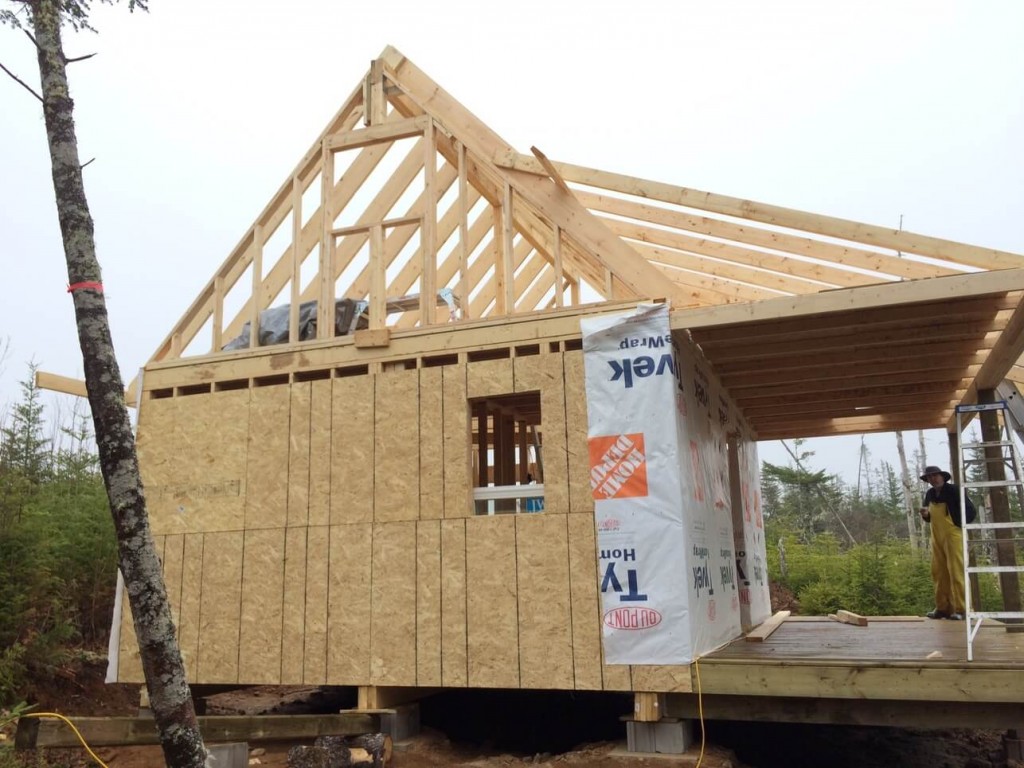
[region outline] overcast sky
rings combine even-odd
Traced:
[[[564,0],[503,4],[394,0],[387,2],[150,0],[149,15],[98,5],[93,16],[99,34],[66,35],[67,55],[99,54],[70,68],[81,157],[90,160],[85,177],[116,348],[126,381],[146,361],[387,43],[395,46],[521,152],[535,144],[552,158],[699,189],[894,227],[975,244],[1024,253],[1024,58],[1020,51],[1024,2],[827,0],[617,2]],[[0,72],[0,244],[5,290],[0,306],[0,338],[10,338],[11,351],[0,372],[0,405],[11,400],[31,358],[47,371],[79,377],[82,369],[56,216],[41,111],[33,96]],[[30,41],[21,33],[0,27],[0,62],[34,86],[39,77]],[[858,438],[817,443],[814,464],[856,479]],[[929,433],[929,461],[948,464],[944,434]],[[874,457],[895,462],[894,440],[890,436],[871,440]],[[777,445],[763,445],[761,457],[784,464],[786,455]]]

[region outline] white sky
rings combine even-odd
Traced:
[[[65,35],[68,56],[99,52],[95,58],[70,66],[81,157],[97,159],[85,172],[116,349],[127,380],[148,358],[386,44],[393,44],[521,152],[535,144],[554,159],[896,228],[902,215],[907,230],[1023,253],[1024,159],[1024,57],[1020,52],[1024,5],[1016,0],[862,0],[856,3],[791,0],[548,1],[497,5],[463,0],[350,3],[309,0],[151,0],[151,14],[129,14],[126,6],[97,6],[93,19],[100,35]],[[9,337],[12,351],[0,371],[0,406],[14,398],[30,358],[50,372],[79,377],[82,371],[52,191],[41,109],[29,94],[0,72],[0,255],[6,286],[0,308],[0,338]],[[32,84],[39,82],[32,46],[22,33],[0,27],[0,62]],[[813,442],[814,465],[855,479],[859,438]],[[890,436],[871,438],[873,457],[895,463],[895,440]],[[929,433],[929,462],[949,463],[942,432]],[[785,464],[787,454],[777,445],[765,444],[761,458]]]

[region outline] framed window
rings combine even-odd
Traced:
[[[479,515],[537,512],[544,510],[541,410],[540,391],[531,391],[470,400],[472,422],[474,497],[475,513]]]

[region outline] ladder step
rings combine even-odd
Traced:
[[[969,612],[965,615],[971,618],[993,618],[997,619],[1008,618],[1024,618],[1024,611],[1003,611],[1001,612]]]
[[[966,566],[966,573],[1024,573],[1024,566]]]
[[[963,444],[962,449],[973,449],[991,447],[1013,447],[1013,443],[1010,441],[990,441],[986,442],[976,442]]]
[[[1005,401],[999,401],[995,403],[964,405],[957,405],[954,410],[958,413],[969,413],[989,411],[1000,410],[1006,410],[1006,405]]]
[[[1007,487],[1011,487],[1024,486],[1024,480],[1007,480],[1003,481],[984,481],[966,482],[961,485],[966,488],[984,488]]]
[[[979,530],[1002,529],[1007,529],[1024,528],[1024,522],[992,522],[990,523],[969,523],[962,527],[965,530]]]

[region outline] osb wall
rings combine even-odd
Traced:
[[[582,352],[569,351],[144,401],[140,414],[138,447],[151,518],[189,679],[194,683],[303,684],[631,690],[689,690],[687,668],[605,666],[601,659],[597,558],[587,452]],[[545,512],[540,514],[472,516],[469,398],[537,390],[541,392],[544,450]],[[143,680],[128,608],[122,617],[119,680]]]

